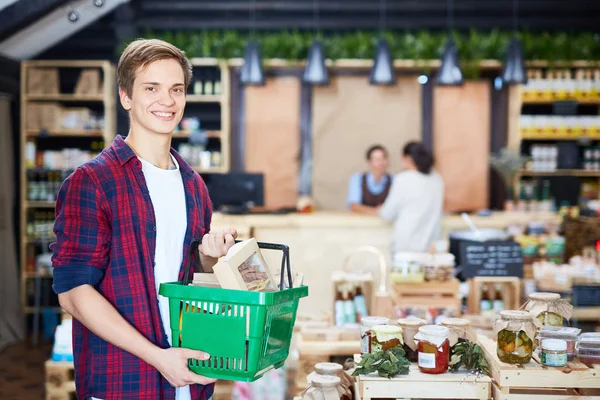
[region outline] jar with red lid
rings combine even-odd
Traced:
[[[419,331],[415,337],[415,341],[418,341],[418,364],[420,372],[431,374],[440,374],[445,373],[448,369],[449,364],[450,348],[448,337],[449,333],[449,329],[445,326],[431,325],[419,326]]]

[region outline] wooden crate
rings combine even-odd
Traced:
[[[469,314],[480,314],[480,303],[482,290],[484,285],[488,285],[489,294],[492,299],[495,294],[494,288],[498,285],[502,285],[502,299],[504,303],[504,308],[508,310],[517,310],[521,305],[521,282],[519,277],[475,277],[469,280],[469,294],[467,298],[467,306]]]
[[[75,399],[74,366],[72,362],[57,362],[49,360],[45,362],[45,378],[46,400],[64,400]]]
[[[495,400],[558,400],[593,399],[600,400],[600,365],[588,366],[582,363],[576,358],[572,361],[568,362],[566,367],[548,367],[541,364],[535,354],[528,364],[521,365],[504,363],[499,360],[496,353],[496,341],[483,335],[478,335],[478,341],[481,346],[490,365],[490,372],[494,382],[493,391]]]
[[[466,379],[466,371],[460,371],[456,373],[447,373],[436,375],[421,373],[417,365],[413,363],[410,368],[408,375],[399,376],[391,379],[380,377],[376,374],[360,375],[357,379],[357,398],[362,400],[381,399],[415,398],[422,399],[470,399],[489,400],[491,391],[491,378],[482,375],[475,383],[475,376],[470,376]]]

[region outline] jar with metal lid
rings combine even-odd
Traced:
[[[500,318],[494,322],[494,332],[497,336],[497,354],[500,361],[508,363],[519,364],[523,364],[528,363],[531,359],[533,348],[533,339],[538,328],[542,324],[527,311],[505,310],[500,312]]]
[[[402,330],[399,326],[383,325],[380,325],[371,327],[371,353],[388,350],[403,345]]]
[[[541,355],[540,359],[542,364],[553,367],[558,367],[565,366],[568,360],[567,349],[567,344],[565,340],[555,339],[547,339],[542,341],[541,348]]]
[[[408,318],[404,318],[397,321],[398,325],[402,328],[403,340],[403,348],[406,354],[407,359],[412,362],[418,362],[418,346],[413,339],[418,332],[419,327],[427,324],[426,320],[419,318]]]
[[[448,335],[450,347],[454,347],[457,343],[466,342],[464,341],[476,342],[476,338],[471,328],[471,323],[469,320],[462,318],[447,318],[441,321],[441,325],[448,327],[449,331],[449,335]]]
[[[419,326],[419,331],[415,337],[415,341],[418,341],[418,367],[421,372],[431,374],[438,374],[445,373],[448,369],[450,354],[450,349],[448,337],[449,330],[446,326],[432,325]]]
[[[302,400],[340,400],[344,393],[344,391],[342,387],[340,378],[336,376],[329,376],[315,375],[312,380],[309,387],[301,394]]]
[[[529,311],[536,318],[544,325],[557,326],[563,326],[563,319],[570,319],[573,307],[567,301],[560,298],[560,294],[543,292],[536,292],[529,295],[529,299],[525,306],[525,310]]]
[[[361,319],[360,333],[361,337],[360,342],[361,354],[371,353],[371,338],[372,340],[371,331],[371,327],[379,325],[389,325],[389,319],[384,317],[374,316],[368,316]]]

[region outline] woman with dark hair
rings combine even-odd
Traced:
[[[396,175],[393,180],[390,192],[378,213],[384,219],[388,221],[394,221],[393,236],[391,245],[392,254],[409,251],[416,252],[423,252],[428,250],[432,242],[440,237],[443,208],[444,186],[443,180],[433,168],[434,160],[432,154],[421,142],[410,142],[404,146],[402,154],[403,171]]]

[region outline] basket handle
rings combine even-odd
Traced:
[[[259,248],[274,250],[281,250],[283,253],[282,259],[279,289],[283,291],[284,283],[284,277],[287,264],[287,271],[288,287],[292,289],[292,280],[290,264],[289,246],[280,244],[261,242],[257,242]],[[183,284],[187,286],[190,282],[190,269],[193,263],[195,271],[199,271],[206,273],[198,256],[198,249],[203,239],[195,239],[191,242],[186,264],[185,264],[184,269]],[[235,240],[235,243],[239,243],[242,240]]]

